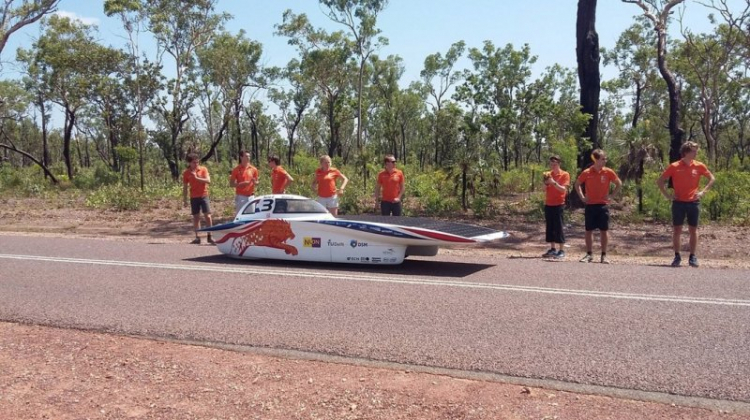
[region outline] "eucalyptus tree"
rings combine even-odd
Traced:
[[[34,66],[44,73],[41,76],[49,88],[51,101],[61,106],[65,113],[63,143],[63,155],[69,179],[73,178],[73,166],[71,160],[70,148],[73,130],[75,126],[77,114],[88,102],[98,81],[116,74],[122,52],[97,44],[92,27],[67,18],[54,15],[43,23],[43,34],[32,46],[31,50],[19,50],[19,56],[27,67]]]
[[[30,104],[34,99],[33,93],[27,91],[22,83],[8,80],[4,80],[0,82],[0,148],[6,152],[10,151],[22,156],[23,159],[27,159],[40,167],[48,178],[56,185],[59,181],[49,169],[49,164],[42,161],[34,155],[33,145],[28,142],[19,146],[18,141],[23,139],[29,136],[19,135],[24,126],[31,124],[26,115]]]
[[[292,165],[294,155],[296,150],[295,135],[299,127],[306,112],[313,102],[314,98],[315,85],[304,75],[304,71],[301,67],[301,63],[296,59],[292,59],[280,73],[280,78],[284,81],[288,82],[288,87],[273,87],[269,88],[268,97],[278,106],[280,113],[279,119],[287,135],[287,164]]]
[[[461,71],[454,70],[455,65],[465,51],[465,41],[458,41],[450,46],[444,57],[440,52],[429,55],[425,58],[423,71],[419,72],[423,88],[428,96],[432,99],[431,106],[433,111],[434,155],[434,164],[438,166],[439,162],[440,137],[438,135],[441,122],[440,118],[443,106],[449,92],[455,84],[459,82],[464,75]]]
[[[399,145],[398,98],[400,92],[399,81],[404,72],[403,60],[399,57],[392,55],[383,60],[376,56],[371,57],[372,73],[371,78],[372,94],[374,98],[373,103],[377,110],[377,121],[381,128],[382,137],[386,144],[382,144],[379,152],[393,154],[398,158],[401,154],[401,149]]]
[[[234,139],[236,146],[236,151],[243,149],[241,127],[241,113],[243,106],[243,95],[246,88],[251,87],[259,88],[265,84],[262,77],[259,61],[262,54],[262,44],[245,38],[245,32],[242,30],[235,36],[225,32],[218,35],[206,46],[198,49],[198,56],[200,68],[207,80],[221,92],[222,99],[220,103],[223,105],[224,111],[222,128],[217,135],[218,139],[213,142],[212,149],[216,146],[222,135],[230,120],[234,122]],[[257,165],[257,156],[254,157]]]
[[[289,43],[297,48],[301,56],[301,67],[304,71],[304,75],[315,82],[321,99],[321,105],[327,118],[329,133],[327,148],[330,156],[343,156],[342,131],[342,126],[345,120],[355,117],[348,103],[348,97],[351,86],[351,74],[353,74],[352,49],[343,32],[328,33],[321,29],[315,29],[309,21],[305,14],[297,15],[288,10],[283,14],[283,23],[276,26],[278,35],[289,37]]]
[[[408,163],[410,158],[410,152],[414,151],[411,147],[414,141],[422,137],[420,131],[426,109],[422,94],[419,91],[415,86],[411,86],[400,90],[395,97],[395,104],[396,122],[398,126],[400,138],[400,157],[401,161],[404,165]]]
[[[667,32],[671,14],[676,6],[684,2],[684,0],[621,0],[622,2],[634,4],[641,8],[645,17],[652,23],[656,33],[656,52],[658,69],[667,86],[670,104],[668,126],[670,137],[670,146],[669,157],[670,163],[679,160],[680,156],[679,150],[684,138],[684,130],[680,127],[681,117],[681,93],[675,76],[668,66],[667,53]]]
[[[482,49],[471,48],[469,54],[474,70],[465,70],[465,80],[463,86],[465,96],[472,96],[480,105],[484,125],[488,133],[490,145],[502,159],[503,169],[507,171],[512,160],[517,166],[521,163],[520,146],[523,138],[530,136],[531,128],[528,101],[532,92],[528,89],[531,75],[531,67],[536,61],[536,56],[532,56],[528,45],[524,45],[521,50],[517,50],[509,43],[502,49],[496,48],[491,41],[485,41]]]
[[[0,54],[3,51],[11,35],[27,25],[37,22],[46,15],[55,12],[61,0],[2,0],[0,8]]]
[[[104,0],[104,11],[107,16],[118,16],[122,23],[128,38],[127,46],[130,57],[130,66],[132,70],[126,77],[126,84],[131,87],[135,104],[135,123],[136,138],[138,150],[139,178],[141,191],[145,189],[145,131],[143,125],[143,115],[147,105],[154,97],[159,83],[154,70],[157,70],[152,62],[141,56],[140,41],[140,34],[144,31],[147,18],[144,4],[138,0]]]
[[[580,87],[580,98],[581,112],[589,117],[588,123],[584,132],[582,141],[579,145],[578,168],[583,169],[589,161],[588,157],[593,149],[599,148],[598,130],[599,114],[600,82],[600,72],[599,68],[600,58],[598,33],[596,31],[596,12],[597,0],[578,0],[576,27],[576,47],[577,65]]]
[[[165,94],[156,99],[152,111],[158,122],[164,125],[170,133],[166,142],[159,142],[159,146],[169,166],[172,177],[176,181],[179,175],[179,164],[184,145],[179,142],[180,134],[191,117],[191,112],[196,100],[198,82],[197,78],[198,70],[196,63],[198,49],[207,45],[222,28],[224,22],[231,17],[227,13],[218,14],[214,12],[217,0],[139,0],[146,13],[149,30],[153,33],[161,56],[166,53],[174,62],[174,76],[168,80]]]

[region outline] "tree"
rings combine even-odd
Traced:
[[[667,85],[670,105],[668,127],[670,135],[670,142],[669,161],[673,162],[680,159],[679,150],[683,141],[684,131],[680,126],[681,110],[681,94],[674,75],[668,66],[667,55],[667,30],[670,16],[674,8],[685,0],[621,0],[625,3],[637,4],[643,11],[643,15],[653,24],[657,37],[657,62],[660,73]]]
[[[589,162],[588,157],[592,149],[600,147],[598,136],[600,81],[599,64],[600,60],[598,34],[596,30],[596,12],[597,0],[579,0],[578,5],[576,27],[576,46],[577,64],[580,87],[580,104],[582,113],[591,116],[582,137],[590,143],[579,142],[578,168],[583,169]]]
[[[74,175],[70,149],[73,130],[75,126],[78,111],[88,104],[88,100],[93,94],[93,90],[98,81],[105,79],[116,73],[121,59],[121,52],[99,45],[94,38],[92,26],[77,23],[66,17],[53,16],[44,23],[45,32],[33,45],[31,51],[19,50],[19,56],[24,58],[27,68],[32,66],[44,72],[42,76],[50,90],[51,100],[62,107],[65,114],[63,144],[63,155],[69,179]]]
[[[465,41],[459,41],[451,45],[444,58],[440,53],[430,54],[425,58],[423,70],[420,73],[423,85],[422,85],[428,96],[432,97],[434,103],[431,104],[433,111],[434,155],[434,164],[438,166],[439,162],[440,139],[438,135],[441,122],[440,118],[445,96],[449,91],[464,75],[462,72],[453,70],[457,61],[463,54],[465,50]]]
[[[301,55],[301,66],[306,77],[314,80],[321,98],[321,105],[327,118],[329,132],[328,151],[329,156],[343,156],[343,149],[341,131],[344,120],[353,117],[346,100],[351,86],[350,75],[354,72],[349,60],[352,54],[351,47],[341,31],[328,34],[325,30],[313,28],[305,14],[295,15],[288,9],[284,14],[282,24],[276,26],[278,34],[289,37],[289,44],[297,47]]]
[[[20,0],[3,0],[0,12],[0,54],[3,51],[11,35],[25,26],[36,22],[46,15],[53,13],[55,11],[61,0]]]
[[[216,0],[139,0],[146,11],[150,30],[155,36],[159,49],[170,56],[174,61],[176,76],[167,82],[167,96],[158,98],[153,108],[161,123],[165,125],[169,132],[168,142],[158,143],[169,166],[173,180],[177,181],[179,176],[179,164],[182,152],[182,148],[178,140],[183,129],[190,118],[190,111],[194,104],[197,90],[196,53],[198,49],[208,44],[222,27],[224,22],[229,18],[229,14],[214,14]]]
[[[287,64],[286,68],[282,70],[281,77],[289,82],[289,89],[277,88],[273,88],[269,89],[269,97],[279,108],[281,114],[279,118],[287,134],[287,164],[292,165],[295,152],[295,134],[302,121],[304,114],[310,106],[313,100],[315,87],[304,75],[299,60],[293,59]]]
[[[363,146],[362,139],[363,101],[363,83],[365,66],[370,55],[382,46],[388,44],[387,38],[381,37],[375,38],[381,31],[376,26],[377,16],[388,4],[388,0],[320,0],[322,4],[328,7],[328,18],[347,27],[353,37],[354,51],[359,58],[357,93],[358,98],[357,113],[357,148],[360,152]]]

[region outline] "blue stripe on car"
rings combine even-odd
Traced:
[[[421,239],[426,239],[421,237],[416,236],[382,226],[343,220],[320,220],[318,221],[310,221],[310,223],[316,223],[330,225],[343,228],[351,229],[368,233],[400,238]]]

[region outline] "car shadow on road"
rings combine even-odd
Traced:
[[[481,271],[495,266],[495,264],[483,264],[441,261],[415,260],[405,260],[401,265],[371,265],[349,264],[276,260],[242,260],[220,255],[212,255],[183,259],[189,261],[206,264],[217,264],[228,266],[254,268],[291,269],[298,270],[303,269],[322,270],[345,273],[395,275],[400,275],[461,278],[466,277]]]

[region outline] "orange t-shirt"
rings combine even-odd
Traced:
[[[203,182],[197,181],[191,172],[189,168],[183,172],[183,184],[189,184],[190,188],[190,198],[199,198],[208,196],[208,184]],[[208,172],[207,168],[202,166],[198,166],[196,170],[196,175],[199,177],[204,178],[208,177]]]
[[[567,189],[570,183],[570,176],[568,172],[562,170],[557,174],[550,172],[552,179],[562,186],[566,188],[566,190],[561,192],[551,185],[546,185],[546,193],[545,204],[549,206],[558,206],[564,204],[567,193]]]
[[[287,180],[288,173],[282,167],[277,165],[271,172],[271,176],[272,194],[280,194],[284,193],[285,183]]]
[[[587,199],[586,205],[599,204],[608,204],[608,200],[606,198],[609,193],[610,183],[620,179],[612,169],[605,167],[600,171],[596,171],[593,165],[582,172],[578,178],[578,182],[585,185],[585,195]]]
[[[405,181],[405,179],[402,171],[395,168],[391,174],[386,170],[381,171],[378,175],[377,183],[382,187],[382,201],[392,202],[398,197],[401,190],[401,186]]]
[[[336,193],[336,185],[335,183],[336,179],[342,176],[341,172],[336,168],[330,167],[328,171],[324,172],[320,169],[316,169],[315,176],[317,183],[318,196],[322,198],[328,198],[333,197]]]
[[[258,170],[253,165],[249,165],[244,169],[240,164],[231,171],[230,180],[233,180],[237,183],[249,181],[258,178]],[[255,189],[255,183],[249,184],[242,187],[236,186],[235,191],[236,195],[250,196],[254,195]]]
[[[700,178],[702,176],[710,176],[711,174],[706,165],[697,161],[692,161],[689,165],[680,160],[669,165],[662,175],[662,178],[672,178],[673,187],[676,201],[685,202],[692,202],[697,200],[696,195],[698,191]]]

